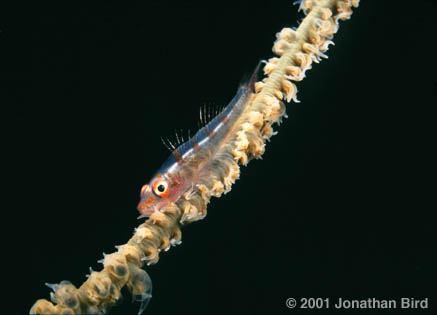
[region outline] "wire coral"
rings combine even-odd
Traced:
[[[120,297],[120,289],[126,285],[136,301],[141,301],[139,314],[145,309],[151,297],[152,285],[149,275],[142,268],[144,264],[150,265],[158,263],[160,250],[166,251],[181,242],[181,226],[205,218],[211,197],[218,197],[230,191],[232,185],[240,176],[240,165],[246,165],[252,159],[261,157],[264,152],[266,140],[277,133],[273,128],[273,124],[279,124],[286,115],[285,102],[298,102],[296,97],[297,89],[294,82],[301,81],[314,62],[318,63],[322,58],[326,58],[325,53],[332,42],[333,35],[337,32],[339,20],[348,20],[352,13],[352,7],[358,7],[358,1],[336,0],[307,0],[298,2],[300,8],[306,16],[297,29],[285,28],[280,31],[273,46],[273,52],[280,57],[272,58],[265,62],[264,70],[265,78],[261,81],[255,83],[254,92],[232,131],[220,151],[208,176],[182,195],[177,201],[150,215],[148,219],[136,229],[132,238],[125,244],[118,247],[116,252],[104,256],[102,261],[104,268],[100,271],[91,270],[87,280],[78,288],[68,281],[63,281],[59,284],[47,284],[53,291],[50,296],[52,303],[44,299],[37,300],[30,310],[30,314],[97,314],[106,313]]]

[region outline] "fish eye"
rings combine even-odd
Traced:
[[[155,194],[161,197],[165,197],[167,195],[168,191],[168,184],[166,181],[162,180],[157,180],[153,185],[153,190]]]

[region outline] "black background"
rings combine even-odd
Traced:
[[[154,284],[153,297],[146,314],[204,314],[208,313],[269,314],[336,314],[354,311],[322,310],[290,310],[285,307],[285,299],[306,297],[398,299],[402,297],[429,298],[431,310],[394,310],[390,314],[437,314],[437,270],[434,169],[436,84],[435,69],[435,6],[434,2],[363,1],[350,20],[341,23],[328,59],[316,65],[298,85],[300,103],[288,105],[288,116],[268,145],[263,160],[251,161],[230,193],[210,203],[206,219],[183,228],[183,243],[162,255],[158,264],[147,268]],[[5,250],[4,260],[13,267],[6,269],[13,278],[3,285],[14,296],[7,300],[15,314],[26,314],[37,298],[49,298],[44,282],[55,283],[67,279],[80,286],[90,266],[99,271],[98,259],[129,239],[138,224],[136,206],[141,188],[169,154],[160,141],[160,137],[174,134],[174,129],[195,130],[201,104],[224,105],[232,98],[242,78],[251,73],[258,60],[270,58],[275,33],[285,26],[295,26],[303,15],[287,1],[274,0],[259,5],[246,0],[231,4],[182,1],[175,5],[165,1],[119,3],[107,0],[83,6],[76,3],[40,4],[4,11],[0,26],[1,66],[2,121],[4,140],[4,173],[13,203],[3,205],[4,242],[12,248]],[[130,294],[124,290],[124,301],[112,310],[112,314],[136,314],[139,305],[130,303]],[[386,313],[372,310],[360,314]]]

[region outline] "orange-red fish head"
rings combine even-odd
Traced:
[[[144,215],[149,215],[163,207],[165,205],[172,201],[172,189],[169,181],[162,176],[158,174],[150,183],[143,186],[141,190],[140,201],[137,208],[140,213]]]

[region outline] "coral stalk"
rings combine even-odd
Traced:
[[[217,197],[230,191],[232,185],[240,174],[240,165],[246,165],[252,158],[258,158],[264,153],[266,140],[275,134],[272,125],[281,121],[282,117],[286,116],[284,101],[296,100],[297,89],[293,82],[302,80],[313,62],[318,63],[325,55],[334,33],[338,31],[338,21],[349,19],[352,12],[350,8],[358,6],[358,1],[334,0],[308,0],[299,2],[300,9],[307,15],[296,30],[285,28],[279,33],[273,47],[273,52],[280,57],[268,59],[264,68],[265,78],[255,84],[255,92],[228,140],[221,150],[217,163],[206,180],[198,184],[182,196],[178,201],[167,206],[160,212],[154,212],[146,222],[137,227],[132,238],[124,245],[117,247],[117,251],[104,257],[102,261],[104,268],[100,271],[91,271],[86,281],[78,288],[66,280],[59,284],[49,285],[53,290],[51,297],[52,302],[42,299],[37,301],[30,310],[30,314],[96,314],[106,313],[120,297],[120,289],[126,285],[136,300],[141,302],[140,313],[143,311],[151,297],[152,284],[149,276],[142,268],[144,264],[150,265],[158,262],[160,251],[165,251],[181,242],[181,226],[204,218],[206,214],[206,208],[212,196]]]

